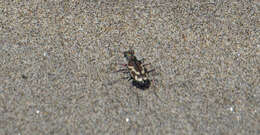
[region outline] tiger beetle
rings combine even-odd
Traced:
[[[123,53],[128,63],[126,64],[121,64],[126,67],[128,68],[124,69],[121,69],[116,72],[118,72],[122,71],[124,73],[130,74],[130,77],[126,77],[129,79],[127,80],[132,80],[132,84],[136,87],[140,89],[144,90],[150,87],[151,83],[151,82],[148,78],[148,74],[155,70],[152,70],[148,71],[145,66],[150,64],[144,64],[143,59],[142,60],[138,60],[134,54],[134,51],[132,50],[128,50],[130,51],[126,51]]]
[[[120,69],[117,71],[115,72],[122,72],[127,74],[131,76],[124,77],[120,79],[128,79],[129,81],[132,80],[132,85],[139,89],[144,90],[148,89],[151,85],[151,81],[148,78],[148,74],[151,72],[155,71],[155,69],[148,71],[146,67],[148,65],[150,65],[150,63],[148,64],[144,64],[144,59],[138,60],[134,54],[135,54],[133,50],[131,50],[123,52],[124,56],[126,59],[128,63],[126,64],[119,64],[122,65],[127,68]],[[154,89],[154,93],[157,98],[162,102],[164,103],[160,98],[158,94],[157,94],[155,90]],[[140,104],[139,97],[137,93],[134,93],[137,95],[138,103],[139,104]]]

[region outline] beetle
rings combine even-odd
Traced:
[[[127,60],[128,61],[127,66],[128,71],[130,75],[130,79],[133,79],[132,84],[138,88],[143,89],[143,90],[149,88],[151,84],[151,82],[148,78],[148,73],[152,71],[147,71],[147,70],[144,63],[143,65],[143,61],[137,59],[133,50],[129,50],[124,52],[124,56]]]
[[[151,85],[151,81],[152,80],[148,79],[148,75],[151,71],[152,72],[156,70],[154,69],[148,71],[146,67],[148,65],[150,65],[150,63],[148,64],[144,64],[144,59],[138,60],[135,54],[134,50],[130,50],[123,52],[125,59],[126,57],[127,63],[128,64],[119,64],[122,65],[127,68],[120,69],[117,71],[115,72],[122,72],[128,74],[129,76],[121,78],[121,79],[125,79],[132,80],[132,85],[139,89],[144,90],[148,89]],[[161,100],[155,91],[154,92],[155,96]],[[139,98],[138,94],[136,94],[138,99],[138,105],[139,103]]]
[[[145,66],[150,64],[144,64],[143,59],[142,60],[138,60],[134,54],[135,54],[134,50],[130,50],[123,52],[124,56],[126,59],[128,63],[126,64],[121,64],[126,67],[128,68],[124,69],[121,69],[116,72],[124,71],[122,72],[125,73],[130,74],[130,76],[125,78],[128,78],[128,80],[132,80],[132,84],[136,87],[140,89],[144,90],[150,87],[151,83],[151,82],[148,78],[148,74],[155,70],[150,70],[149,72]]]

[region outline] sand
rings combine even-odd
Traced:
[[[260,4],[258,0],[228,1],[223,0],[215,1],[211,0],[169,1],[164,0],[152,1],[94,1],[72,0],[18,0],[14,1],[6,0],[0,0],[0,114],[0,135],[45,135],[52,134],[59,135],[72,134],[76,135],[95,134],[149,134],[204,135],[208,134],[225,135],[260,135],[260,10]],[[146,67],[155,71],[148,75],[152,83],[151,87],[144,91],[132,86],[131,81],[119,79],[128,75],[114,72],[124,67],[126,61],[123,56],[123,52],[133,48],[139,60],[144,58],[145,63],[152,63]]]

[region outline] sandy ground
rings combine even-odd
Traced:
[[[165,134],[188,135],[260,135],[260,10],[260,2],[256,0],[244,0],[240,1],[232,0],[205,0],[167,1],[161,0],[151,2],[147,1],[111,1],[55,0],[0,0],[0,135],[42,135],[53,134],[57,135],[74,134],[111,134],[115,135],[128,134]],[[130,49],[135,50],[138,59],[145,58],[145,63],[153,63],[146,68],[157,70],[148,76],[152,81],[151,87],[144,91],[132,86],[131,82],[120,78],[128,75],[113,72],[123,67],[119,64],[127,63],[122,53]]]

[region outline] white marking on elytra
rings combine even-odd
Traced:
[[[145,74],[145,71],[143,67],[141,73],[144,74]]]
[[[129,66],[127,67],[137,75],[140,75],[140,73],[135,70],[134,66]]]
[[[135,80],[138,81],[143,81],[143,78],[141,77],[135,76]]]

